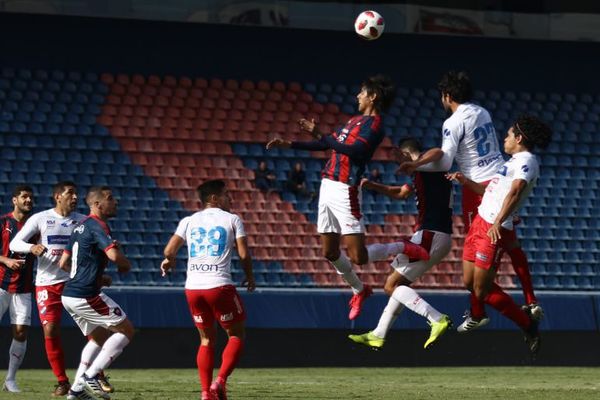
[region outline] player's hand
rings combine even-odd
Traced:
[[[492,244],[496,244],[501,238],[501,226],[498,224],[493,224],[489,230],[488,230],[487,234],[490,239]]]
[[[256,286],[255,279],[253,275],[249,275],[251,276],[247,276],[245,280],[242,283],[242,285],[247,287],[247,291],[251,292],[255,290]]]
[[[106,287],[110,287],[112,284],[112,278],[110,275],[104,274],[101,278],[101,286]]]
[[[416,162],[410,161],[406,162],[402,162],[396,171],[396,175],[402,173],[408,175],[412,175],[418,166]]]
[[[165,277],[167,273],[174,269],[175,265],[175,260],[173,259],[169,259],[165,258],[161,263],[160,269],[161,271],[161,277]]]
[[[271,140],[266,144],[266,149],[269,150],[273,148],[289,148],[291,145],[291,141],[282,139],[280,138],[275,138]]]
[[[301,130],[305,131],[312,134],[315,129],[316,124],[314,119],[308,120],[304,118],[301,118],[298,122]]]
[[[370,182],[368,178],[362,178],[359,185],[361,188],[365,188],[368,189],[369,187]]]
[[[24,265],[25,264],[25,260],[17,259],[8,259],[6,263],[5,264],[7,267],[13,270],[17,270],[21,269]]]
[[[43,254],[47,251],[47,249],[44,245],[40,244],[34,244],[30,249],[31,253],[35,255],[36,256],[40,256]]]
[[[466,179],[463,173],[459,172],[456,172],[452,173],[448,173],[445,175],[448,180],[457,182],[458,183],[462,185],[463,185],[466,183]]]

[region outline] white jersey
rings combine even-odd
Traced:
[[[50,209],[32,215],[10,243],[10,250],[22,253],[30,253],[31,244],[26,242],[34,236],[39,235],[37,243],[44,245],[48,250],[38,257],[36,281],[36,286],[46,286],[70,280],[69,274],[60,268],[58,263],[63,251],[67,245],[72,232],[76,224],[83,220],[86,216],[82,214],[74,212],[65,217],[61,216],[54,209]]]
[[[478,212],[485,221],[492,224],[501,210],[505,199],[510,190],[514,180],[525,180],[527,184],[520,201],[513,212],[516,212],[533,189],[539,176],[539,164],[535,156],[529,152],[521,152],[513,155],[496,173],[486,188],[481,204],[478,209]],[[511,230],[513,229],[513,222],[511,216],[503,222],[502,227]]]
[[[187,277],[185,287],[187,289],[209,289],[221,286],[233,284],[231,276],[231,258],[236,238],[246,236],[241,219],[236,215],[218,208],[207,208],[181,220],[175,234],[184,239],[188,247]]]
[[[443,137],[442,142],[442,150],[449,159],[451,165],[451,160],[456,160],[460,171],[468,178],[476,182],[489,181],[502,165],[504,161],[500,150],[499,143],[489,112],[480,106],[470,103],[466,103],[458,106],[455,112],[444,122],[442,130]]]

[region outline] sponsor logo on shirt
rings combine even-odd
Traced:
[[[220,266],[216,264],[190,264],[188,268],[188,271],[193,272],[197,272],[195,271],[202,272],[218,272],[220,268]]]
[[[451,133],[449,129],[444,129],[443,131],[443,135],[446,136],[450,136]]]
[[[62,227],[68,227],[77,223],[76,221],[72,220],[68,221],[66,221],[62,223],[61,224]]]
[[[196,323],[203,323],[203,319],[202,319],[201,315],[194,315],[193,318]]]
[[[522,171],[526,173],[529,171],[529,167],[526,165],[522,165],[521,168]]]
[[[122,316],[123,315],[122,311],[119,307],[115,307],[113,310],[113,313],[118,316]]]
[[[227,314],[222,314],[220,318],[221,322],[225,322],[233,320],[233,313],[229,313]]]
[[[48,238],[48,244],[51,245],[67,245],[70,237],[70,235],[49,235]]]
[[[46,223],[47,226],[54,226],[56,221],[54,220],[47,220]]]

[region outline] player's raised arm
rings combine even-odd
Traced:
[[[459,172],[450,173],[446,174],[446,178],[451,181],[454,181],[462,185],[467,187],[476,194],[483,195],[486,189],[486,185],[475,182],[467,178],[463,173]]]
[[[245,281],[247,286],[248,291],[254,291],[256,286],[254,277],[253,272],[252,261],[250,253],[248,249],[246,237],[244,236],[236,238],[236,245],[241,264],[244,271],[246,277]]]
[[[361,182],[361,187],[380,193],[394,199],[407,199],[411,195],[413,191],[411,187],[407,184],[400,186],[393,186],[381,184],[374,182],[370,181],[367,179],[362,179]]]
[[[40,256],[47,248],[41,244],[34,244],[28,243],[28,240],[35,235],[40,233],[37,216],[34,216],[29,218],[23,227],[15,236],[9,245],[11,251],[19,253],[32,253],[37,256]]]
[[[166,273],[174,269],[176,265],[176,257],[179,250],[183,245],[185,243],[184,239],[176,234],[174,233],[165,247],[164,252],[164,257],[160,267],[161,272],[161,276],[166,276]]]
[[[448,171],[452,165],[453,157],[451,157],[440,148],[433,148],[426,151],[421,157],[421,158],[415,161],[406,161],[401,163],[398,170],[409,175],[415,172],[415,170],[431,172],[441,172]]]

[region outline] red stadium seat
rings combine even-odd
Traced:
[[[177,86],[177,80],[174,76],[168,75],[164,77],[163,81],[163,85],[172,87]]]
[[[106,73],[102,73],[100,77],[100,79],[104,84],[108,85],[112,85],[114,82],[114,78],[112,74]]]

